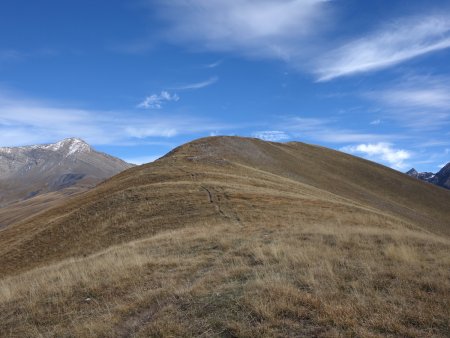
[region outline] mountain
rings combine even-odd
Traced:
[[[450,163],[449,163],[443,167],[435,176],[435,181],[437,185],[445,188],[450,189]]]
[[[75,185],[93,186],[103,180],[131,167],[131,165],[117,158],[96,151],[83,141],[76,138],[69,138],[53,144],[8,148],[0,148],[0,206],[16,200],[25,199],[47,192],[60,190]]]
[[[103,153],[98,152],[82,140],[75,138],[69,138],[53,144],[27,146],[23,147],[0,148],[0,225],[5,224],[41,209],[42,196],[39,200],[32,197],[50,194],[43,199],[59,200],[64,197],[91,188],[100,182],[132,166],[128,163]],[[14,205],[6,210],[5,207]],[[30,208],[31,203],[35,206]]]
[[[450,163],[446,164],[438,173],[425,172],[419,173],[413,168],[405,173],[410,176],[426,182],[434,184],[443,188],[450,189]]]
[[[434,178],[435,174],[431,172],[420,172],[422,173],[417,172],[415,168],[413,168],[407,172],[405,173],[410,176],[424,181],[429,182]]]
[[[0,332],[13,332],[16,336],[133,337],[164,336],[212,336],[235,337],[266,336],[329,336],[399,337],[448,336],[450,310],[448,306],[450,290],[450,224],[449,191],[430,185],[378,164],[326,148],[297,142],[277,143],[238,137],[212,137],[193,141],[177,148],[155,162],[123,171],[95,188],[74,197],[58,206],[0,230]]]

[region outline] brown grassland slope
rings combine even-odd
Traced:
[[[178,148],[154,163],[130,169],[57,207],[0,230],[0,334],[7,337],[74,337],[222,336],[227,337],[282,336],[446,337],[450,335],[450,192],[414,179],[374,163],[324,148],[298,143],[281,144],[235,137],[214,137],[195,141]]]
[[[23,200],[12,203],[6,206],[0,207],[0,229],[9,225],[33,216],[46,210],[60,205],[66,202],[68,198],[86,191],[93,187],[83,185],[76,185],[58,191],[48,192]]]

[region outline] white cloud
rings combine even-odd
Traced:
[[[292,136],[303,139],[309,139],[314,141],[334,143],[365,142],[375,142],[391,140],[398,137],[398,136],[360,132],[353,130],[336,127],[336,121],[329,119],[312,118],[294,117],[295,118],[290,118],[280,124],[278,128],[289,132]]]
[[[147,0],[167,25],[163,40],[182,44],[195,51],[207,51],[231,53],[255,59],[275,59],[284,61],[300,70],[314,73],[319,81],[327,81],[338,77],[379,70],[396,65],[405,61],[450,47],[450,15],[426,15],[402,18],[384,25],[357,38],[339,36],[338,17],[335,12],[338,8],[335,1],[327,0],[191,0],[154,1]],[[220,60],[208,66],[213,68],[220,64]]]
[[[419,56],[450,47],[450,16],[438,16],[418,17],[399,20],[383,27],[378,31],[348,43],[337,49],[333,50],[320,58],[316,71],[319,81],[327,81],[339,77],[377,70],[389,67]]]
[[[195,48],[224,52],[232,52],[247,56],[262,58],[267,57],[288,60],[311,46],[304,40],[314,34],[329,21],[325,4],[326,0],[226,0],[175,0],[158,2],[160,15],[170,24],[166,37],[172,41],[186,43]]]
[[[411,154],[408,150],[397,149],[393,148],[392,144],[388,143],[380,142],[378,143],[370,144],[361,144],[353,146],[348,146],[341,148],[342,151],[353,154],[361,154],[372,160],[381,161],[396,169],[404,169],[407,165],[404,161],[411,158]]]
[[[68,137],[79,137],[93,144],[127,144],[135,142],[145,142],[144,138],[168,138],[180,135],[185,135],[230,129],[232,126],[207,119],[184,115],[170,116],[158,114],[151,114],[147,116],[137,115],[130,112],[115,112],[68,108],[59,104],[46,102],[39,100],[32,100],[22,97],[0,95],[0,146],[12,146],[52,142]]]
[[[311,66],[319,81],[326,81],[339,77],[383,69],[423,55],[450,47],[450,16],[445,14],[401,18],[365,35],[337,47],[324,32],[336,23],[337,16],[333,15],[333,1],[321,0],[214,0],[174,0],[163,2],[157,2],[157,9],[161,16],[168,24],[165,38],[172,41],[185,44],[194,49],[233,53],[253,58],[269,58],[282,60],[308,72]],[[212,68],[218,65],[214,62]]]
[[[261,139],[267,141],[276,142],[283,141],[291,138],[290,137],[289,135],[282,131],[259,131],[261,132],[256,132],[252,134],[253,137]]]
[[[377,90],[365,94],[366,97],[376,102],[384,108],[384,114],[389,118],[401,122],[403,126],[421,130],[433,130],[447,128],[450,123],[450,78],[444,77],[420,76],[410,76],[402,79],[400,83],[386,86],[381,90]]]
[[[449,93],[450,86],[436,87],[429,87],[424,84],[419,87],[413,88],[399,88],[383,91],[378,99],[391,106],[414,108],[437,108],[448,109],[450,106],[450,91]]]
[[[450,145],[450,138],[449,140],[443,139],[435,139],[428,137],[427,136],[427,140],[419,143],[415,145],[416,147],[421,149],[433,147],[437,147],[446,146]]]
[[[145,98],[142,102],[138,104],[137,108],[152,109],[161,109],[163,104],[166,102],[172,102],[170,101],[176,102],[180,100],[179,96],[176,94],[171,94],[167,91],[163,91],[159,94],[153,94]]]
[[[221,59],[217,61],[206,65],[205,64],[205,68],[210,68],[210,69],[219,67],[223,62],[225,60]]]
[[[373,125],[378,125],[382,122],[381,121],[380,119],[378,119],[371,121],[370,124]]]
[[[205,88],[210,86],[214,84],[219,81],[218,77],[212,77],[209,79],[201,82],[193,83],[189,84],[178,87],[176,87],[176,89],[181,90],[195,90]]]

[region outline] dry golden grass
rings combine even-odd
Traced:
[[[211,226],[207,224],[161,233],[150,238],[117,246],[84,258],[71,259],[4,279],[0,283],[0,331],[5,336],[18,337],[33,336],[42,337],[65,336],[91,337],[134,336],[327,336],[359,336],[370,337],[393,336],[411,337],[444,336],[449,335],[450,241],[430,234],[362,221],[361,225],[346,226],[344,213],[339,224],[333,223],[294,222],[289,224],[274,224],[270,222],[243,227],[227,223]]]
[[[236,138],[217,138],[197,141],[176,150],[158,162],[129,170],[63,205],[0,231],[0,335],[7,337],[85,337],[212,336],[235,337],[273,336],[444,337],[450,335],[450,211],[447,207],[450,193],[371,163],[324,149],[299,144],[283,145]]]
[[[80,185],[67,188],[54,192],[50,192],[39,195],[32,198],[15,202],[2,207],[0,207],[0,229],[7,226],[26,219],[26,218],[31,217],[51,208],[61,205],[66,202],[69,198],[86,191],[89,190],[89,187]]]

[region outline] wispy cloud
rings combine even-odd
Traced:
[[[175,89],[180,90],[196,90],[205,88],[210,86],[218,82],[219,78],[217,77],[212,77],[207,80],[199,82],[183,85],[175,88]]]
[[[333,119],[323,118],[314,118],[294,117],[286,120],[279,124],[280,129],[288,132],[294,137],[312,140],[317,142],[340,143],[371,142],[388,141],[400,137],[395,135],[381,134],[367,133],[344,128],[337,127],[337,121]]]
[[[417,144],[415,146],[421,149],[429,148],[446,146],[450,145],[450,139],[437,139],[430,137],[432,138],[426,138],[428,139],[424,142],[420,142]],[[446,152],[444,149],[444,153],[449,153],[447,152]]]
[[[383,162],[396,169],[404,169],[408,165],[404,162],[410,158],[411,158],[411,152],[401,149],[395,149],[391,143],[386,143],[381,142],[377,143],[361,144],[358,145],[348,146],[341,148],[342,151],[353,154],[361,154],[371,160],[379,161]]]
[[[0,61],[15,61],[24,58],[24,54],[16,50],[10,49],[2,49],[4,50],[0,50]]]
[[[55,57],[60,55],[61,51],[51,48],[40,48],[31,50],[24,51],[26,50],[8,49],[0,49],[0,66],[3,64],[7,64],[26,61],[30,59],[38,59]]]
[[[440,86],[436,85],[437,86],[430,87],[425,84],[417,84],[420,86],[410,87],[405,86],[394,88],[380,92],[379,100],[391,106],[421,109],[427,108],[430,109],[450,109],[450,85],[444,84]]]
[[[266,58],[282,60],[305,72],[313,72],[319,81],[328,81],[335,78],[384,69],[423,55],[445,49],[450,47],[450,15],[446,14],[437,15],[433,14],[405,17],[380,25],[378,29],[370,31],[356,38],[339,36],[339,31],[336,26],[339,17],[334,14],[335,5],[333,1],[321,0],[233,0],[218,0],[214,1],[202,0],[174,0],[169,2],[157,2],[157,10],[168,25],[165,36],[166,40],[184,44],[190,48],[218,52],[226,52],[257,59]],[[332,36],[334,41],[345,41],[339,45],[331,40],[327,30],[332,26],[337,35]],[[212,63],[211,68],[216,67],[218,63]]]
[[[399,20],[385,26],[377,31],[350,42],[326,54],[319,60],[316,71],[319,81],[327,81],[339,77],[377,70],[389,67],[419,56],[450,47],[450,15],[417,17]]]
[[[242,55],[260,58],[274,58],[287,60],[293,57],[308,46],[304,39],[316,34],[320,28],[330,21],[327,12],[326,0],[263,0],[259,1],[249,0],[211,0],[175,0],[158,2],[160,15],[169,23],[169,29],[166,33],[167,39],[177,42],[187,43],[195,48],[224,52],[232,52]]]
[[[0,146],[12,146],[51,142],[64,138],[73,136],[80,137],[93,144],[129,144],[145,142],[154,138],[168,138],[181,135],[208,134],[212,131],[220,131],[232,129],[233,126],[206,118],[183,115],[167,115],[152,113],[144,116],[131,112],[105,111],[71,108],[60,104],[10,95],[0,95]]]
[[[450,124],[450,78],[444,77],[422,76],[410,76],[402,79],[399,83],[388,85],[382,89],[363,94],[364,96],[372,100],[382,107],[386,116],[399,122],[406,127],[422,130],[433,130],[447,128]]]
[[[377,119],[372,121],[371,120],[370,125],[377,125],[381,124],[381,120],[379,119]]]
[[[291,138],[288,134],[282,131],[260,131],[252,134],[253,137],[261,139],[267,141],[276,142],[283,141],[287,140]]]
[[[171,94],[167,91],[163,91],[159,94],[153,94],[145,98],[142,102],[138,104],[137,108],[152,109],[161,109],[163,104],[167,102],[172,102],[170,101],[176,102],[180,100],[180,97],[176,94]]]
[[[211,69],[219,67],[223,62],[225,60],[221,59],[219,60],[218,60],[212,63],[205,65],[205,68],[207,68]]]

